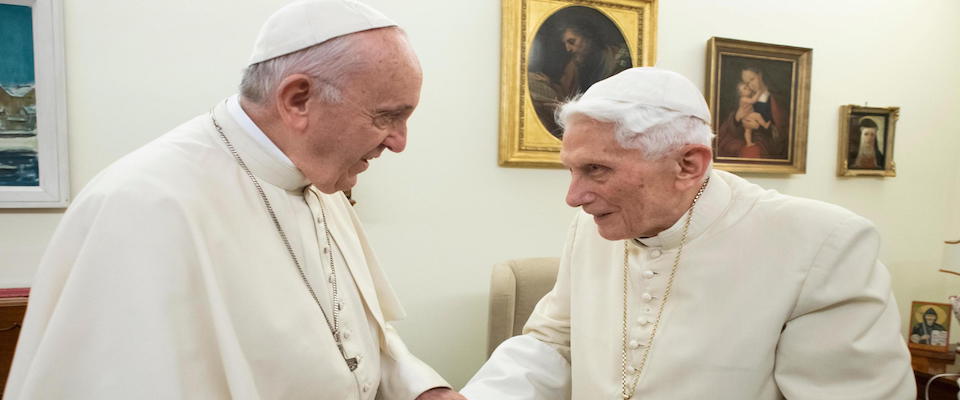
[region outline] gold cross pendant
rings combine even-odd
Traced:
[[[357,369],[359,362],[356,356],[345,360],[350,371],[353,371]]]

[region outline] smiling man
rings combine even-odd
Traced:
[[[406,122],[418,104],[422,77],[419,64],[404,33],[379,12],[352,0],[311,0],[292,3],[271,16],[262,29],[242,81],[241,92],[108,167],[87,185],[67,212],[40,265],[5,395],[9,399],[382,399],[406,400],[461,399],[435,371],[410,354],[389,322],[404,317],[402,309],[375,258],[359,222],[342,191],[352,188],[359,174],[384,151],[403,152],[406,142]]]
[[[572,174],[566,202],[581,209],[570,228],[555,288],[540,301],[521,334],[504,342],[462,392],[471,400],[644,399],[792,400],[915,399],[914,381],[886,268],[877,259],[880,240],[871,222],[837,206],[767,191],[734,175],[712,169],[710,115],[703,97],[690,81],[676,73],[653,68],[633,68],[593,85],[583,96],[564,105],[558,115],[565,128],[561,158]]]

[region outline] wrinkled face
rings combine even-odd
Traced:
[[[928,314],[924,314],[924,321],[925,319],[927,325],[933,325],[936,321],[936,315]]]
[[[570,29],[566,29],[562,36],[563,41],[566,51],[578,59],[585,57],[589,48],[589,41],[585,39],[582,35],[576,33]]]
[[[579,116],[572,116],[563,137],[561,160],[571,173],[571,182],[565,201],[572,207],[580,207],[594,218],[601,236],[609,240],[617,240],[653,236],[670,227],[675,221],[676,200],[682,195],[674,185],[675,165],[666,157],[659,160],[647,160],[639,149],[623,149],[614,137],[614,125]]]
[[[760,90],[762,85],[762,78],[756,73],[750,70],[744,69],[741,74],[741,78],[743,83],[748,87],[750,91],[756,92]]]
[[[298,167],[313,184],[326,193],[348,190],[356,184],[358,174],[366,170],[371,159],[376,158],[386,149],[399,154],[406,146],[407,121],[419,102],[422,74],[417,60],[402,34],[391,30],[376,30],[363,33],[370,60],[347,77],[340,88],[342,100],[338,103],[326,102],[316,96],[309,101],[311,111],[309,131],[300,144]]]
[[[865,146],[870,148],[874,148],[876,140],[877,129],[872,127],[868,127],[866,128],[861,128],[861,146]]]

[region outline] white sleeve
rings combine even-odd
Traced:
[[[494,351],[489,359],[461,391],[461,394],[470,400],[563,400],[570,399],[571,387],[570,364],[554,347],[542,342],[530,335],[519,335],[506,340]]]
[[[910,364],[910,356],[900,332],[900,319],[890,287],[890,277],[886,268],[878,261],[879,235],[870,223],[861,217],[852,217],[840,223],[825,241],[808,274],[792,315],[783,328],[776,355],[775,379],[784,396],[791,400],[838,400],[854,398],[896,400],[916,399],[916,386]]]
[[[381,379],[378,400],[413,400],[427,390],[438,387],[450,387],[448,383],[436,372],[429,366],[412,354],[406,347],[392,325],[385,323],[384,340],[389,350],[381,352]]]

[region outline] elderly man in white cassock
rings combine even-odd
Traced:
[[[354,211],[341,191],[352,188],[358,174],[385,150],[402,152],[406,141],[406,122],[418,103],[422,77],[419,63],[403,32],[382,14],[353,0],[311,0],[290,4],[272,15],[262,28],[241,85],[241,92],[113,164],[89,183],[67,212],[41,263],[5,394],[7,399],[393,399],[398,400],[461,399],[436,372],[412,355],[389,323],[405,315],[376,259]]]
[[[887,270],[877,259],[880,238],[870,221],[834,205],[778,194],[726,172],[712,170],[710,115],[703,97],[690,81],[676,73],[654,68],[633,68],[591,86],[583,96],[564,105],[558,115],[565,127],[561,159],[572,175],[566,203],[581,208],[570,227],[555,287],[537,305],[522,334],[503,343],[461,393],[472,400],[643,399],[790,400],[913,399],[916,394],[909,356],[900,333],[900,321]]]

